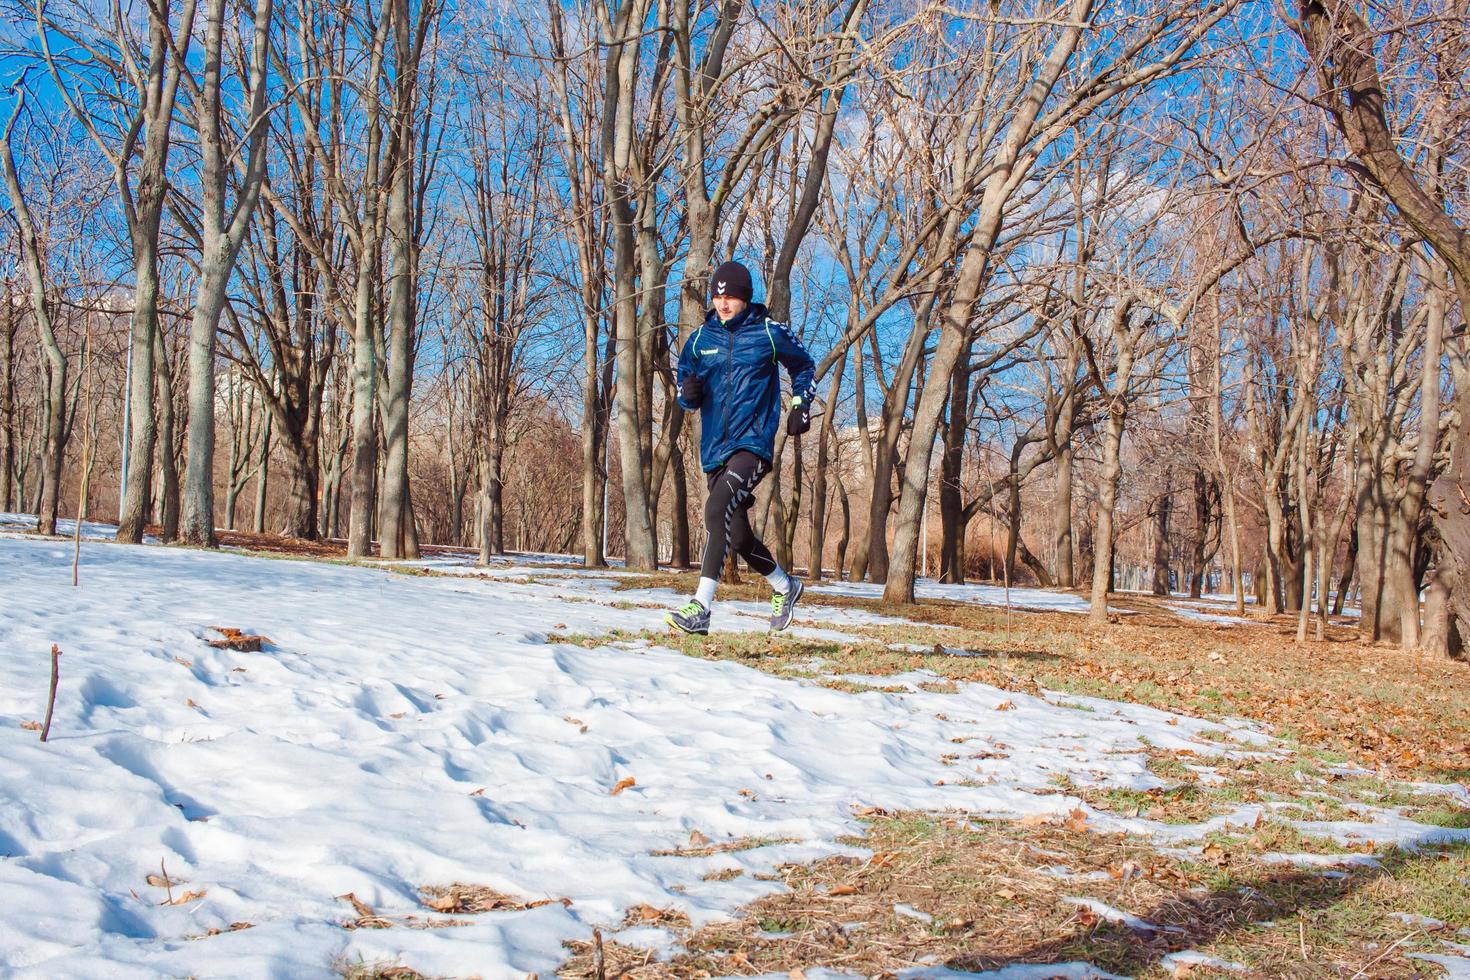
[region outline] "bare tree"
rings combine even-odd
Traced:
[[[202,76],[196,87],[191,76],[189,88],[195,103],[195,128],[199,153],[200,200],[198,230],[201,248],[200,273],[190,332],[188,442],[181,535],[185,543],[215,546],[214,478],[216,337],[235,260],[247,234],[265,176],[268,38],[273,0],[255,0],[249,69],[239,78],[249,101],[240,123],[243,165],[233,205],[228,200],[227,183],[235,171],[236,148],[225,145],[231,134],[225,121],[224,94],[227,83],[224,56],[224,39],[227,11],[225,0],[205,0]]]
[[[0,136],[0,164],[10,202],[28,288],[29,309],[45,359],[43,390],[44,418],[44,450],[41,465],[41,482],[38,532],[45,535],[55,535],[67,433],[67,389],[68,361],[58,342],[55,323],[56,289],[47,279],[45,249],[37,223],[21,186],[12,146],[14,127],[25,107],[25,89],[22,84],[15,89],[15,104]]]

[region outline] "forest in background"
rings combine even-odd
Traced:
[[[1364,636],[1445,653],[1459,649],[1458,622],[1470,621],[1470,396],[1464,310],[1470,308],[1469,17],[1464,0],[866,2],[768,3],[637,0],[485,7],[441,1],[46,3],[9,7],[0,167],[8,196],[0,268],[0,509],[39,513],[42,532],[70,513],[119,522],[118,537],[215,545],[217,527],[346,540],[351,556],[415,557],[421,544],[578,553],[592,567],[618,555],[633,569],[687,565],[702,545],[697,424],[673,401],[675,356],[705,315],[707,271],[728,257],[750,265],[774,317],[788,320],[817,359],[824,412],[806,437],[782,437],[752,517],[783,563],[883,583],[888,600],[911,601],[918,574],[1089,589],[1100,624],[1112,588],[1253,594],[1267,613],[1295,611],[1305,639],[1349,596],[1361,605]]]

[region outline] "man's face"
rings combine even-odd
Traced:
[[[717,315],[722,322],[727,322],[732,319],[747,307],[746,301],[732,296],[718,295],[713,298],[713,304]]]

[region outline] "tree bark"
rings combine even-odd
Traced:
[[[267,414],[261,439],[259,461],[256,468],[257,478],[254,502],[252,529],[257,535],[265,532],[265,516],[273,424],[272,416]]]
[[[160,483],[158,513],[162,542],[171,543],[179,539],[181,509],[181,494],[176,426],[177,418],[174,396],[174,375],[164,334],[161,329],[154,334],[155,347],[154,360],[158,373],[155,392],[158,435],[155,446]]]
[[[1156,596],[1168,596],[1170,592],[1171,543],[1169,527],[1173,500],[1171,493],[1166,492],[1156,502],[1154,510],[1155,525],[1154,530],[1154,542],[1152,594]]]

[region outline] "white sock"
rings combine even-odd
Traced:
[[[701,576],[694,598],[707,609],[711,608],[718,583],[716,579]]]
[[[787,572],[777,566],[766,578],[775,592],[784,594],[790,588],[790,578]]]

